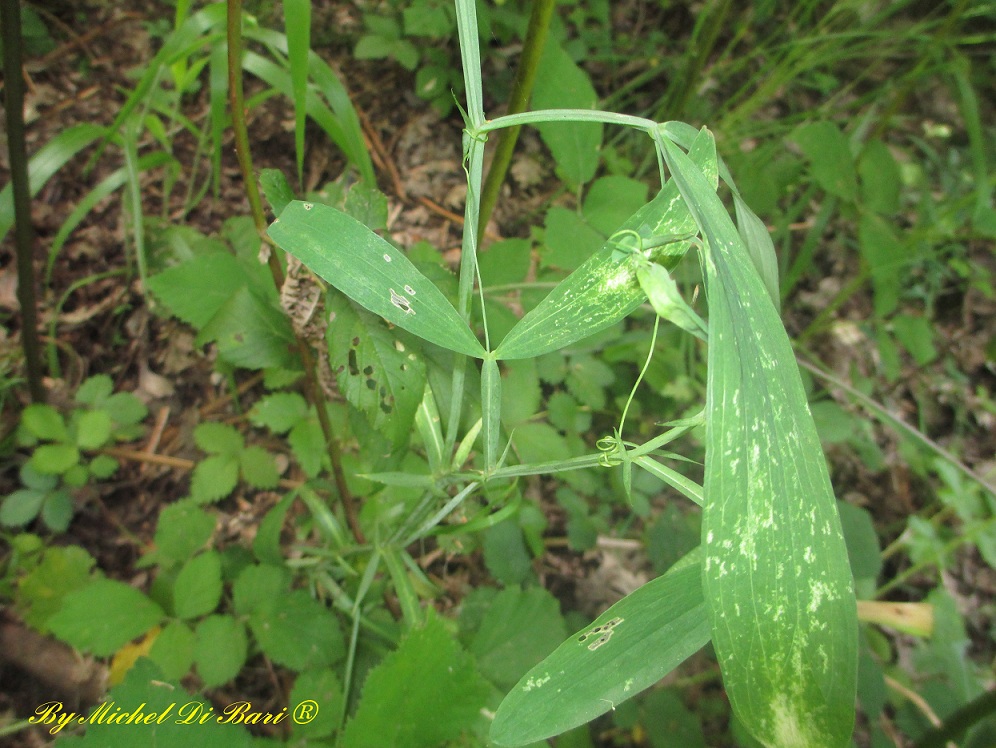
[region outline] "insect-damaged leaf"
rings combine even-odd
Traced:
[[[667,163],[707,242],[704,263],[709,307],[709,334],[703,527],[703,584],[711,615],[713,641],[731,703],[739,719],[764,745],[780,748],[832,748],[849,745],[853,727],[857,656],[856,608],[847,553],[821,446],[808,406],[792,347],[772,300],[723,204],[695,164],[669,140],[662,139]]]
[[[594,623],[570,637],[545,659],[526,674],[505,698],[495,715],[490,737],[499,746],[517,746],[536,742],[583,724],[608,711],[656,682],[706,643],[709,638],[708,614],[703,598],[699,563],[680,563],[672,570],[635,591],[605,611]]]
[[[350,403],[363,413],[373,427],[387,436],[396,448],[407,442],[413,427],[414,418],[424,391],[426,379],[425,365],[421,357],[389,331],[381,320],[359,308],[339,293],[331,292],[326,300],[331,319],[327,332],[330,360],[340,363],[336,373],[340,389]]]
[[[477,357],[483,357],[483,347],[447,299],[432,282],[416,269],[404,254],[363,224],[342,212],[323,204],[292,201],[269,228],[268,233],[279,246],[299,259],[318,275],[362,306],[397,326],[447,349]]]
[[[614,324],[635,310],[647,298],[637,280],[636,271],[648,258],[620,252],[618,243],[610,237],[600,249],[556,287],[543,301],[523,317],[508,334],[495,351],[496,359],[503,360],[534,357],[559,349],[590,336]],[[629,218],[616,233],[637,234],[649,247],[655,238],[690,235],[697,227],[672,180],[650,201]],[[672,269],[689,248],[689,241],[676,241],[669,244],[661,244],[649,250],[649,259]],[[692,155],[707,172],[716,170],[715,149],[696,141]]]

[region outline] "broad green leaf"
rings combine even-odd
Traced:
[[[343,695],[342,685],[335,671],[328,669],[311,669],[299,674],[295,679],[293,688],[290,694],[289,704],[296,705],[309,699],[320,706],[315,718],[310,721],[294,721],[292,728],[294,734],[311,738],[319,738],[331,735],[339,726],[338,721],[342,705]]]
[[[538,305],[523,317],[495,350],[497,359],[531,358],[559,349],[590,336],[614,324],[635,310],[646,298],[636,279],[636,269],[647,259],[636,254],[622,254],[611,238],[593,255],[561,283]],[[641,237],[648,240],[655,236],[688,234],[695,229],[695,225],[673,182],[669,182],[653,200],[642,207],[625,222],[620,229],[634,231]],[[672,268],[688,249],[687,241],[653,248],[650,252],[650,259]]]
[[[249,624],[259,646],[267,656],[275,662],[296,670],[333,664],[345,656],[345,645],[339,623],[326,607],[314,599],[303,589],[264,600],[250,615]]]
[[[103,410],[94,410],[81,413],[77,422],[76,444],[83,449],[97,449],[103,446],[110,440],[112,424],[110,414]]]
[[[208,688],[220,685],[234,678],[245,664],[248,648],[248,642],[243,624],[231,616],[223,615],[212,615],[199,622],[196,628],[193,657],[198,673]]]
[[[573,272],[588,258],[603,245],[605,237],[586,222],[576,211],[555,205],[548,210],[544,224],[544,239],[540,260],[543,267],[554,267]]]
[[[857,199],[857,176],[854,160],[846,137],[835,123],[828,121],[821,121],[806,124],[799,127],[788,137],[801,148],[809,162],[811,175],[814,181],[829,194],[852,202]]]
[[[0,525],[8,527],[23,527],[33,520],[37,516],[48,493],[32,489],[19,489],[6,496],[0,506]]]
[[[272,599],[282,596],[288,590],[290,581],[288,572],[281,566],[262,564],[247,567],[240,573],[233,586],[233,603],[235,612],[240,616],[244,616],[258,610],[264,609],[271,605]]]
[[[713,642],[734,713],[760,741],[773,748],[827,748],[848,745],[853,727],[857,650],[856,610],[846,549],[825,462],[790,341],[767,292],[723,204],[695,164],[668,139],[662,141],[667,163],[706,240],[705,267],[709,309],[709,336],[703,531],[703,580],[711,618]]]
[[[861,203],[864,208],[883,215],[892,215],[899,209],[902,180],[898,163],[885,143],[877,138],[865,143],[858,162],[858,172],[860,176]]]
[[[350,404],[362,412],[372,426],[389,438],[396,449],[407,443],[412,431],[415,415],[423,395],[426,381],[425,363],[417,351],[410,349],[377,318],[338,293],[330,293],[326,299],[331,322],[327,330],[329,356],[335,367],[339,388]]]
[[[243,480],[254,488],[265,489],[275,488],[279,482],[279,472],[273,456],[259,445],[250,445],[239,455],[240,473]]]
[[[539,741],[590,721],[657,682],[709,640],[708,611],[703,598],[700,566],[689,562],[646,584],[608,609],[589,626],[577,632],[525,675],[505,698],[495,716],[490,737],[499,746],[518,746]]]
[[[229,253],[221,251],[210,251],[199,255],[149,278],[147,282],[149,290],[164,304],[168,307],[171,313],[198,330],[204,327],[233,294],[245,285],[238,259]]]
[[[193,631],[184,623],[180,621],[172,621],[157,635],[147,656],[162,669],[164,676],[168,679],[179,679],[186,675],[193,663],[196,637]]]
[[[448,633],[444,624],[431,609],[425,626],[411,631],[401,642],[397,650],[384,658],[367,676],[355,715],[347,724],[340,743],[345,748],[402,748],[443,745],[469,731],[485,705],[490,688],[477,671],[473,660]]]
[[[589,225],[605,235],[609,235],[638,209],[648,201],[648,187],[646,183],[620,176],[609,176],[597,178],[588,188],[583,205],[583,214]]]
[[[73,499],[66,490],[61,489],[46,496],[42,506],[41,517],[47,527],[56,532],[64,532],[68,527],[72,519],[74,511]]]
[[[244,285],[231,295],[200,331],[195,343],[200,346],[213,341],[218,345],[219,355],[234,366],[252,369],[276,367],[289,369],[300,367],[292,352],[296,346],[296,340],[288,317],[271,301],[260,297]]]
[[[901,291],[901,275],[900,271],[910,258],[910,252],[897,235],[892,223],[873,213],[866,212],[861,215],[859,226],[859,245],[862,256],[867,263],[871,276],[874,298],[875,313],[880,317],[886,317],[897,309]]]
[[[133,748],[138,745],[159,748],[189,748],[192,744],[223,748],[249,748],[257,744],[244,727],[219,722],[217,712],[211,713],[212,705],[208,698],[188,694],[179,683],[166,681],[163,671],[150,658],[140,658],[126,675],[123,683],[113,688],[103,702],[95,707],[87,718],[79,717],[80,721],[87,723],[85,736],[61,737],[56,745],[74,748]],[[123,720],[137,709],[145,717],[156,716],[147,723],[135,720],[128,725]],[[196,739],[191,741],[192,730],[196,731]],[[201,722],[198,717],[208,717]]]
[[[38,566],[18,580],[16,598],[18,610],[25,622],[42,633],[48,633],[48,619],[60,609],[64,597],[87,584],[95,561],[83,548],[76,546],[48,548]]]
[[[164,616],[163,611],[145,595],[130,586],[114,580],[100,579],[66,596],[62,608],[49,619],[49,628],[53,634],[77,649],[100,657],[109,656],[133,639],[143,634],[161,621]]]
[[[262,169],[260,175],[260,185],[273,213],[277,216],[294,198],[294,193],[283,172],[277,169]]]
[[[574,108],[579,109],[594,108],[599,100],[586,72],[577,66],[551,34],[544,50],[537,73],[532,96],[532,109]],[[551,152],[561,175],[574,186],[590,181],[594,177],[599,161],[599,152],[602,141],[603,125],[599,123],[581,122],[551,122],[536,125],[541,137]]]
[[[244,449],[244,439],[232,425],[212,422],[205,422],[197,425],[194,431],[194,441],[199,448],[211,454],[236,455]]]
[[[34,403],[26,407],[21,414],[21,427],[38,439],[53,441],[65,441],[68,437],[66,426],[61,415],[55,408],[46,404]]]
[[[192,501],[188,499],[172,504],[164,508],[160,514],[155,535],[155,552],[157,561],[165,566],[188,559],[205,545],[212,535],[217,521],[215,517],[208,514],[201,509]]]
[[[533,587],[523,590],[513,587],[499,592],[488,607],[483,619],[468,647],[482,673],[502,689],[509,689],[528,670],[552,652],[562,641],[567,634],[557,599],[542,587]]]
[[[383,317],[390,323],[445,348],[481,358],[485,350],[450,303],[434,284],[418,271],[406,256],[363,224],[340,211],[320,204],[293,201],[270,227],[268,233],[278,245],[296,257],[320,276],[362,306]]]
[[[289,392],[277,392],[260,399],[249,413],[249,420],[256,426],[264,426],[278,433],[285,433],[301,420],[307,417],[309,410],[308,404],[300,394]]]
[[[213,611],[220,601],[222,589],[220,556],[212,550],[191,558],[181,569],[174,584],[173,596],[174,600],[174,613],[178,618],[189,619],[201,616]]]
[[[40,473],[54,475],[63,473],[79,463],[80,454],[76,446],[69,444],[60,444],[45,444],[35,448],[29,463],[32,468]]]
[[[238,457],[233,455],[212,455],[198,462],[193,472],[190,488],[192,499],[199,503],[211,502],[229,496],[238,483],[239,465]]]

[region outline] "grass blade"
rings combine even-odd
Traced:
[[[307,109],[308,57],[310,50],[311,0],[283,0],[289,65],[292,84],[292,97],[295,114],[295,148],[299,183],[303,178],[304,140]]]
[[[772,747],[828,748],[849,745],[854,722],[857,652],[856,609],[847,554],[824,458],[789,340],[770,297],[721,201],[694,163],[668,139],[661,139],[665,160],[706,239],[705,267],[710,316],[708,364],[703,577],[712,625],[713,640],[731,704],[741,721],[763,743]]]
[[[299,259],[318,275],[362,306],[397,326],[431,342],[453,351],[482,358],[486,351],[447,299],[431,281],[419,272],[402,252],[347,214],[325,205],[292,201],[270,227],[268,233],[278,245]]]

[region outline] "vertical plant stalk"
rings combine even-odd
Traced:
[[[275,285],[279,293],[284,281],[284,274],[277,255],[266,235],[267,223],[260,193],[253,169],[246,122],[243,90],[241,56],[242,0],[227,0],[227,32],[229,95],[236,152],[253,220],[260,237],[269,249],[267,262]],[[305,393],[308,400],[315,408],[332,468],[334,482],[341,499],[348,523],[356,542],[364,544],[366,540],[359,523],[356,503],[345,479],[340,446],[331,426],[316,372],[317,366],[309,344],[296,336],[297,348],[302,360],[305,379]]]
[[[40,344],[38,335],[33,252],[35,240],[30,211],[30,194],[28,178],[23,113],[24,89],[21,62],[21,24],[19,0],[0,0],[0,26],[2,30],[3,52],[4,94],[15,221],[16,258],[18,282],[17,296],[21,311],[21,338],[29,389],[33,402],[45,401],[45,392],[42,382]]]
[[[508,105],[508,114],[516,114],[526,111],[534,85],[555,4],[555,0],[534,0],[523,48]],[[485,230],[495,206],[509,167],[521,127],[517,126],[504,130],[500,133],[494,156],[486,177],[481,198],[478,244],[483,241]]]

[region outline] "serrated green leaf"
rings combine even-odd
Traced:
[[[237,456],[227,455],[214,455],[201,460],[194,469],[191,484],[191,498],[200,503],[213,501],[229,496],[237,485],[239,472],[239,462]]]
[[[473,659],[451,638],[441,620],[430,612],[425,626],[412,631],[404,638],[395,652],[387,655],[367,677],[355,716],[348,722],[341,741],[344,748],[407,748],[411,746],[439,746],[459,737],[462,732],[469,731],[486,702],[490,689],[475,669]]]
[[[405,255],[361,223],[342,212],[324,205],[293,201],[270,227],[268,233],[282,248],[295,256],[320,276],[362,306],[397,326],[445,348],[472,356],[483,357],[484,349],[463,320],[438,288],[415,268]]]
[[[491,244],[486,251],[482,251],[478,257],[478,268],[485,288],[497,285],[519,283],[525,280],[530,267],[532,244],[526,239],[508,239]]]
[[[205,422],[198,425],[194,430],[194,442],[202,450],[210,454],[227,455],[236,455],[244,449],[244,440],[240,433],[231,425],[211,422]]]
[[[207,688],[215,687],[227,682],[235,677],[245,663],[248,649],[248,642],[244,627],[234,617],[223,615],[212,615],[199,622],[196,628],[193,656],[197,671]]]
[[[109,656],[133,639],[143,634],[162,620],[164,614],[160,607],[143,594],[128,585],[113,580],[101,579],[67,595],[60,610],[49,618],[49,628],[54,635],[81,651],[88,652],[100,657]]]
[[[320,710],[315,718],[309,722],[296,722],[292,727],[294,734],[311,739],[326,737],[336,731],[343,698],[342,686],[336,673],[330,669],[312,669],[298,674],[290,695],[289,704],[298,704],[306,700],[311,700],[320,704]]]
[[[159,563],[167,567],[172,563],[186,560],[203,547],[211,537],[216,524],[216,518],[201,510],[193,501],[188,499],[167,506],[160,513],[154,540]]]
[[[38,439],[53,441],[65,441],[68,437],[65,423],[61,415],[56,409],[49,405],[37,403],[26,406],[21,415],[21,426]]]
[[[260,446],[254,445],[247,447],[239,456],[241,478],[252,487],[260,489],[267,489],[276,487],[279,482],[279,473],[273,455]]]
[[[103,446],[110,440],[112,423],[110,415],[105,410],[93,410],[81,413],[76,424],[77,433],[76,442],[81,449],[97,449]]]
[[[260,178],[260,185],[274,215],[279,215],[289,202],[294,199],[294,193],[283,172],[278,169],[261,169]]]
[[[407,347],[386,328],[382,321],[358,307],[340,294],[330,294],[327,303],[332,319],[327,332],[330,359],[335,367],[339,388],[350,404],[362,412],[371,425],[390,439],[395,448],[403,446],[410,437],[416,412],[423,395],[426,380],[425,365],[420,355]]]
[[[900,208],[900,193],[903,183],[898,163],[885,143],[878,139],[872,139],[865,143],[858,162],[858,172],[860,176],[861,200],[863,208],[885,215],[891,215]]]
[[[286,514],[295,498],[294,492],[286,496],[275,506],[267,512],[260,524],[252,545],[253,553],[264,564],[281,565],[284,561],[280,538]]]
[[[214,610],[220,602],[222,589],[221,568],[220,558],[216,552],[208,551],[192,558],[182,567],[174,583],[173,591],[174,613],[179,619],[190,619],[204,615]]]
[[[312,598],[304,590],[298,590],[263,601],[249,616],[249,624],[260,648],[273,661],[296,670],[333,664],[345,656],[345,645],[339,622],[322,604]]]
[[[300,422],[294,426],[288,436],[288,443],[305,474],[309,477],[315,477],[320,473],[326,453],[326,446],[324,434],[316,415]]]
[[[100,409],[108,413],[117,426],[129,426],[140,423],[148,414],[147,406],[136,396],[129,392],[120,392],[109,396],[100,404]]]
[[[235,366],[251,369],[260,369],[274,367],[295,368],[299,365],[293,354],[296,344],[293,330],[287,316],[271,300],[262,298],[247,287],[242,287],[233,293],[202,328],[195,342],[198,346],[214,341],[218,347],[219,354],[228,362]]]
[[[82,405],[87,405],[93,408],[99,408],[111,395],[113,391],[113,381],[110,376],[103,374],[99,374],[88,378],[78,388],[74,398],[76,402]]]
[[[221,308],[245,283],[240,263],[231,253],[220,251],[213,251],[197,255],[183,263],[151,277],[147,281],[149,289],[174,315],[198,330],[204,327]]]
[[[195,642],[195,634],[186,624],[180,621],[172,621],[157,636],[149,652],[149,658],[162,669],[164,677],[168,679],[179,679],[186,675],[193,663]]]
[[[253,408],[249,415],[250,422],[257,426],[264,426],[277,433],[285,433],[301,420],[307,417],[309,410],[309,406],[303,397],[297,393],[279,392],[267,396],[259,400]]]
[[[266,608],[273,599],[283,596],[288,589],[290,581],[288,573],[284,568],[272,565],[263,564],[249,566],[240,573],[233,586],[233,602],[235,612],[242,617],[257,610]]]
[[[505,698],[495,715],[490,737],[497,745],[518,746],[539,741],[590,721],[655,683],[709,641],[708,613],[703,596],[698,563],[689,563],[651,581],[611,607],[588,626],[566,640],[549,656],[525,675]]]
[[[703,525],[703,580],[709,605],[714,645],[734,712],[750,731],[768,746],[826,748],[848,745],[853,727],[857,653],[856,609],[845,545],[823,454],[789,339],[768,294],[724,206],[699,169],[669,139],[662,140],[665,159],[706,240],[705,266],[709,311],[708,385]]]

